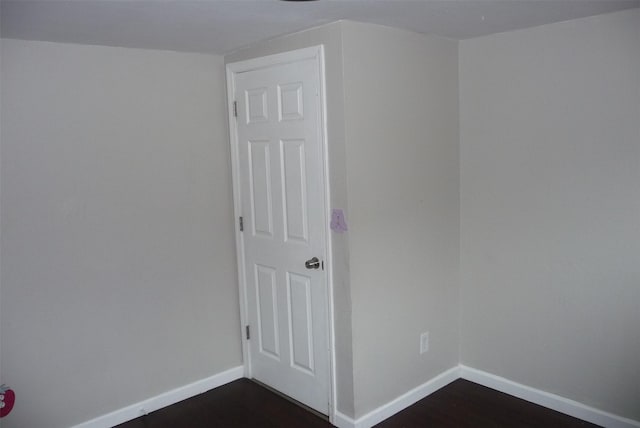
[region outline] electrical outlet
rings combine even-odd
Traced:
[[[425,332],[420,335],[420,355],[429,351],[429,332]]]

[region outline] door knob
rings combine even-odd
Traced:
[[[313,257],[305,262],[305,267],[308,269],[318,269],[320,266],[320,262],[318,258],[317,257]]]

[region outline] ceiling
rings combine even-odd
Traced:
[[[7,38],[156,49],[224,54],[257,41],[343,19],[374,23],[457,39],[463,39],[578,18],[640,6],[640,0],[322,0],[303,2],[287,2],[278,0],[0,0],[0,36]]]

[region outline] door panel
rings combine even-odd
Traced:
[[[273,237],[272,205],[270,158],[270,149],[269,142],[265,140],[261,141],[249,141],[250,189],[251,207],[253,231],[254,235],[262,235],[268,237]]]
[[[269,267],[259,265],[255,265],[255,271],[257,290],[257,316],[259,336],[259,349],[261,353],[268,355],[279,360],[280,350],[278,333],[279,329],[278,322],[277,292],[276,287],[276,270]]]
[[[247,298],[247,314],[253,336],[248,342],[252,377],[324,414],[328,414],[329,385],[328,307],[326,275],[324,269],[307,269],[304,262],[315,256],[322,260],[325,252],[323,157],[321,143],[321,123],[320,72],[317,58],[287,63],[235,74],[234,91],[238,109],[237,124],[238,152],[242,214],[247,227],[242,234]]]
[[[288,306],[290,318],[289,322],[290,330],[291,356],[292,366],[312,374],[314,371],[313,356],[312,321],[310,283],[310,278],[295,274],[287,273],[287,284]]]
[[[307,183],[305,164],[305,144],[304,140],[283,140],[280,145],[283,185],[284,208],[283,206],[285,241],[296,240],[306,244],[308,240],[308,227],[306,181]]]

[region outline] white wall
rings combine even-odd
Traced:
[[[1,421],[4,428],[63,427],[76,424],[241,364],[231,192],[225,112],[224,70],[222,57],[156,51],[2,40],[2,174],[1,178],[2,250],[2,380],[15,388],[18,398],[13,413]]]
[[[465,364],[632,419],[640,419],[640,9],[621,12],[463,41],[460,45],[461,134],[461,360]]]
[[[359,417],[422,384],[458,363],[458,268],[459,216],[457,42],[386,27],[346,21],[343,26],[346,151],[349,210],[349,237],[351,282],[353,309],[353,344],[355,399],[355,416]],[[430,352],[419,356],[419,335],[425,331],[430,331]]]
[[[333,236],[338,409],[355,419],[457,364],[459,354],[464,364],[634,419],[640,419],[640,288],[640,13],[633,10],[464,41],[456,42],[368,24],[340,22],[257,44],[224,57],[229,62],[320,44],[326,47],[331,206],[346,209],[350,232]],[[1,300],[0,305],[2,380],[18,390],[18,405],[2,427],[69,426],[241,364],[223,67],[221,57],[167,52],[3,40],[1,71]],[[418,335],[429,330],[432,350],[418,356]],[[460,61],[460,124],[458,128],[458,52]]]

